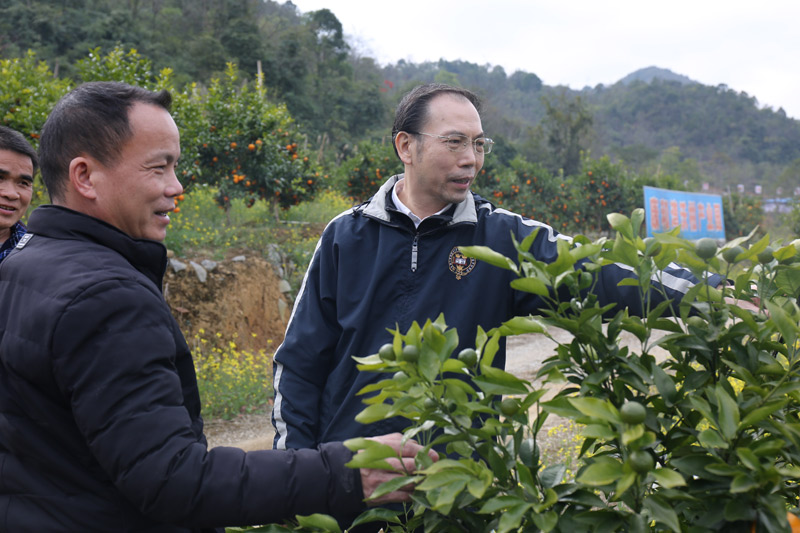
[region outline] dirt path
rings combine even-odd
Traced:
[[[207,420],[205,431],[210,447],[221,446],[235,446],[246,450],[271,449],[274,433],[269,414],[252,414],[239,416],[233,420]],[[521,378],[532,381],[544,360],[553,355],[556,343],[541,334],[529,334],[508,338],[506,370]],[[571,337],[566,331],[554,329],[550,334],[559,342],[569,342]],[[622,343],[634,347],[638,342],[630,334],[622,334]],[[557,419],[549,420],[547,425],[551,426],[559,423]]]

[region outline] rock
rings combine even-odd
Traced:
[[[288,320],[287,314],[288,308],[288,306],[284,300],[278,300],[278,310],[280,318],[284,322]]]
[[[283,256],[278,246],[273,243],[271,243],[266,246],[266,258],[268,262],[277,267],[281,266],[283,262]]]
[[[212,271],[217,267],[218,263],[214,261],[206,259],[205,259],[201,261],[200,265],[208,271],[210,272]]]
[[[246,256],[242,255],[237,255],[231,259],[231,261],[236,262],[243,262],[246,260]]]
[[[180,272],[186,269],[187,265],[177,259],[173,258],[172,257],[169,261],[171,267],[173,268],[174,272]]]
[[[292,290],[291,285],[285,279],[281,279],[278,284],[278,289],[282,294],[286,294],[291,292]]]
[[[198,279],[201,283],[205,283],[207,279],[208,275],[207,270],[202,266],[194,261],[190,261],[190,265],[194,270],[196,274]]]

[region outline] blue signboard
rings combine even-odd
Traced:
[[[646,216],[647,236],[668,231],[676,227],[681,227],[680,234],[682,238],[693,240],[705,237],[709,237],[721,240],[725,239],[722,198],[718,195],[677,191],[644,186],[644,199]]]

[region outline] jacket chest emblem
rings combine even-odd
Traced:
[[[459,280],[471,272],[474,268],[476,264],[476,258],[469,258],[465,256],[459,251],[458,247],[454,247],[450,252],[448,261],[449,265],[449,270],[454,273],[457,280]]]

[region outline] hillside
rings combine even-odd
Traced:
[[[117,45],[135,49],[152,60],[153,69],[172,68],[177,86],[193,82],[205,85],[231,61],[239,63],[243,77],[252,79],[260,67],[272,98],[283,101],[306,135],[310,147],[338,163],[361,140],[386,138],[395,104],[409,88],[421,82],[442,81],[472,88],[485,98],[484,126],[498,142],[496,160],[505,166],[518,154],[558,171],[549,160],[547,109],[568,106],[585,111],[590,125],[580,145],[594,157],[607,155],[645,173],[676,175],[693,184],[710,181],[716,189],[761,183],[768,194],[780,187],[792,190],[800,180],[800,141],[800,121],[789,118],[783,111],[760,107],[757,96],[737,92],[725,86],[707,86],[665,69],[650,65],[631,73],[612,85],[576,90],[545,85],[535,73],[518,71],[508,74],[502,67],[459,60],[415,63],[403,61],[383,66],[351,47],[333,8],[302,14],[292,3],[261,0],[198,3],[169,0],[149,3],[106,0],[77,0],[55,3],[44,0],[11,0],[0,4],[0,57],[20,57],[30,47],[62,77],[80,74],[79,62],[92,49],[109,50]]]

